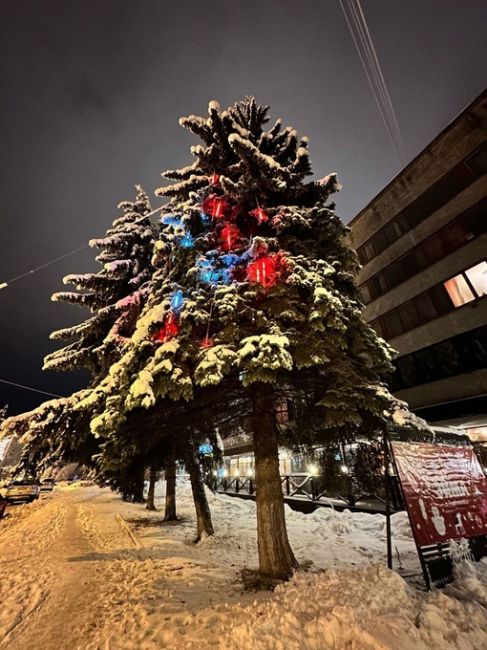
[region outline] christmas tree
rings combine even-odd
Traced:
[[[143,411],[161,413],[170,401],[175,402],[173,425],[177,417],[185,419],[181,430],[197,421],[197,408],[209,402],[212,412],[206,421],[216,423],[237,403],[252,428],[256,468],[258,541],[260,571],[265,577],[288,578],[296,564],[287,538],[278,462],[278,431],[274,408],[283,395],[296,396],[303,419],[313,424],[313,436],[328,428],[378,426],[387,415],[383,412],[392,400],[380,380],[391,369],[391,350],[363,320],[355,280],[359,262],[345,243],[346,230],[328,199],[339,187],[334,173],[318,181],[304,182],[311,173],[307,138],[300,138],[292,127],[282,128],[279,120],[267,131],[268,107],[259,107],[251,97],[221,112],[217,102],[210,102],[208,118],[191,116],[180,122],[204,141],[191,149],[195,162],[184,169],[166,172],[162,175],[174,183],[155,192],[169,199],[156,249],[162,260],[151,284],[150,296],[121,358],[112,365],[107,375],[76,407],[97,413],[90,423],[95,435],[110,439]],[[148,422],[162,422],[154,415]]]

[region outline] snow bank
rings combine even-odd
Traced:
[[[409,577],[409,583],[399,573],[386,569],[386,537],[384,516],[321,508],[310,514],[297,513],[286,506],[286,518],[291,544],[299,563],[311,562],[311,571],[298,571],[290,582],[279,586],[273,595],[256,594],[251,605],[242,597],[239,604],[229,607],[224,618],[218,622],[220,649],[258,650],[377,650],[381,649],[408,650],[485,650],[487,643],[487,563],[463,563],[456,566],[456,581],[442,590],[428,592],[424,590],[418,559],[407,515],[404,511],[391,516],[395,568]],[[257,564],[255,502],[208,492],[208,496],[217,535],[199,545],[198,556],[210,564],[219,561],[238,570],[244,566],[255,568]],[[195,524],[189,484],[181,481],[178,486],[179,511],[186,519],[186,536]],[[156,495],[163,498],[164,488],[162,483],[156,487]],[[181,535],[181,529],[171,528],[171,535]]]
[[[72,483],[67,484],[66,488],[70,489],[74,489],[87,487],[91,487],[95,485],[94,481],[90,480],[83,479],[83,480],[76,481]]]
[[[381,566],[375,565],[361,568],[330,571],[314,574],[299,573],[287,584],[279,586],[270,601],[248,606],[238,613],[238,618],[222,640],[221,648],[238,648],[242,650],[337,650],[347,648],[358,650],[393,648],[397,650],[480,650],[487,648],[487,629],[486,610],[479,602],[469,602],[473,592],[486,589],[481,584],[472,565],[462,565],[456,591],[468,598],[464,603],[447,592],[417,593],[397,574]],[[467,582],[461,575],[466,571],[468,575]]]

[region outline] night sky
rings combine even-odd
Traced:
[[[216,98],[224,107],[249,94],[271,107],[271,113],[310,137],[312,160],[317,177],[336,170],[344,187],[337,199],[337,210],[347,222],[400,170],[337,0],[218,0],[169,2],[150,0],[6,0],[0,1],[1,232],[0,283],[102,235],[116,215],[116,203],[133,197],[133,185],[140,182],[151,196],[161,183],[160,170],[190,164],[189,146],[197,141],[177,124],[180,115],[205,114],[208,101]],[[410,160],[485,88],[487,2],[483,0],[364,0],[362,4],[405,141],[406,159]],[[51,331],[80,321],[84,313],[77,307],[50,302],[51,292],[62,289],[61,277],[71,272],[85,272],[96,268],[90,248],[0,290],[0,377],[64,396],[85,384],[85,374],[42,372],[43,356],[57,346],[47,338]],[[10,415],[33,407],[48,397],[0,384],[0,405],[10,403]]]

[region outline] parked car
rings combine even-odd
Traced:
[[[2,519],[4,515],[5,510],[7,505],[7,503],[6,499],[2,496],[0,494],[0,519]]]
[[[53,490],[55,486],[55,480],[52,478],[46,478],[41,480],[40,487],[40,492],[49,492]]]
[[[27,502],[31,502],[38,498],[40,493],[40,482],[36,479],[19,479],[12,482],[7,488],[5,495],[7,502],[18,502],[22,501]]]

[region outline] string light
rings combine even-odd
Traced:
[[[179,334],[180,330],[179,324],[178,320],[177,315],[172,312],[168,312],[165,318],[163,326],[158,329],[151,337],[153,342],[160,343],[164,343],[171,340]]]
[[[265,288],[269,288],[273,286],[283,274],[289,271],[288,264],[283,256],[279,253],[272,253],[274,254],[264,255],[258,258],[247,266],[247,279],[251,282],[260,284]]]
[[[220,183],[220,174],[214,172],[208,179],[210,183],[211,184],[215,186],[219,185]]]
[[[184,294],[182,290],[178,288],[174,293],[171,299],[170,305],[173,312],[177,314],[179,313],[184,303]]]
[[[242,238],[242,233],[236,225],[227,223],[220,232],[220,240],[222,249],[228,252],[235,249],[239,244]]]
[[[229,212],[230,208],[228,201],[226,201],[224,197],[213,194],[203,200],[202,207],[203,212],[208,215],[214,218],[225,218]]]
[[[265,222],[269,221],[269,217],[266,211],[266,210],[259,206],[256,209],[252,210],[249,214],[255,218],[256,218],[257,222],[259,225]]]
[[[200,347],[203,349],[208,349],[213,347],[213,341],[210,337],[210,329],[212,313],[214,304],[214,300],[211,300],[208,321],[207,325],[206,334],[204,338],[200,342]]]

